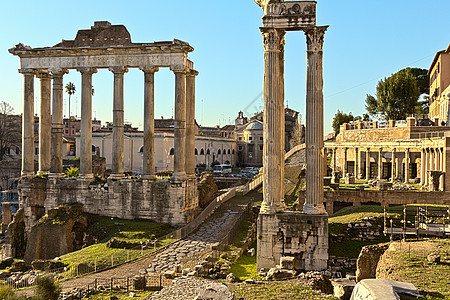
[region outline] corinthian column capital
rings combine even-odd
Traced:
[[[326,30],[327,30],[328,26],[322,26],[318,27],[313,27],[310,29],[305,30],[305,34],[307,39],[307,51],[318,52],[322,52],[323,50],[324,35]]]
[[[284,40],[285,32],[284,30],[274,29],[261,29],[262,32],[265,51],[282,51],[284,48]]]

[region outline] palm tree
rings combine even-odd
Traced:
[[[69,135],[71,135],[71,130],[70,123],[71,119],[70,112],[70,103],[71,95],[75,94],[76,88],[74,84],[75,83],[70,82],[68,83],[67,83],[65,87],[66,91],[66,92],[69,96],[68,107],[69,105],[69,110],[68,119],[69,119],[68,123],[69,131]]]

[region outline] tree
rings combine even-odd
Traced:
[[[66,92],[69,96],[68,104],[69,108],[69,111],[68,116],[70,120],[70,113],[71,115],[70,109],[70,105],[71,95],[75,94],[76,90],[74,83],[70,82],[66,84],[65,88]]]
[[[332,123],[332,127],[335,133],[338,134],[340,131],[340,125],[347,123],[354,120],[355,119],[351,112],[348,114],[345,113],[338,110],[333,119]]]
[[[40,300],[56,300],[58,299],[61,292],[61,288],[58,282],[50,275],[43,275],[45,276],[38,277],[36,281],[36,287],[34,292],[35,296],[35,299]]]
[[[21,130],[20,117],[13,115],[14,110],[11,105],[4,101],[0,102],[0,160],[2,160],[7,150],[12,146],[20,142],[21,134]]]
[[[371,95],[367,95],[365,108],[371,116],[380,116],[387,120],[400,120],[405,119],[410,114],[423,113],[427,105],[418,101],[420,96],[429,92],[427,70],[416,68],[405,68],[387,78],[379,81],[377,85],[377,98]]]

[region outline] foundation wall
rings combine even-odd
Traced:
[[[145,181],[124,179],[116,181],[109,181],[105,184],[95,185],[90,185],[88,181],[80,179],[50,179],[45,184],[39,187],[23,189],[21,191],[20,200],[25,209],[28,229],[47,211],[62,204],[75,203],[83,204],[83,210],[88,213],[125,219],[147,219],[176,226],[184,225],[190,222],[199,211],[197,185],[197,179],[189,179],[185,182],[177,183],[163,180],[157,181]],[[40,201],[35,200],[36,195],[40,195]],[[35,211],[40,211],[40,216],[36,215]],[[43,194],[45,201],[41,200]]]
[[[269,269],[274,267],[279,264],[281,256],[288,256],[295,257],[295,269],[308,271],[313,270],[323,270],[327,268],[328,252],[328,216],[324,215],[310,215],[294,212],[283,212],[274,214],[260,214],[257,223],[257,244],[258,242],[257,265],[257,269]]]

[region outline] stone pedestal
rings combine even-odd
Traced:
[[[289,256],[295,258],[295,269],[300,271],[323,270],[327,268],[328,252],[328,215],[313,215],[296,212],[284,212],[272,214],[260,214],[257,223],[257,269],[269,269],[277,265],[281,257]]]
[[[429,173],[429,191],[439,191],[440,189],[440,179],[442,175],[443,177],[444,172],[438,171],[428,171]]]

